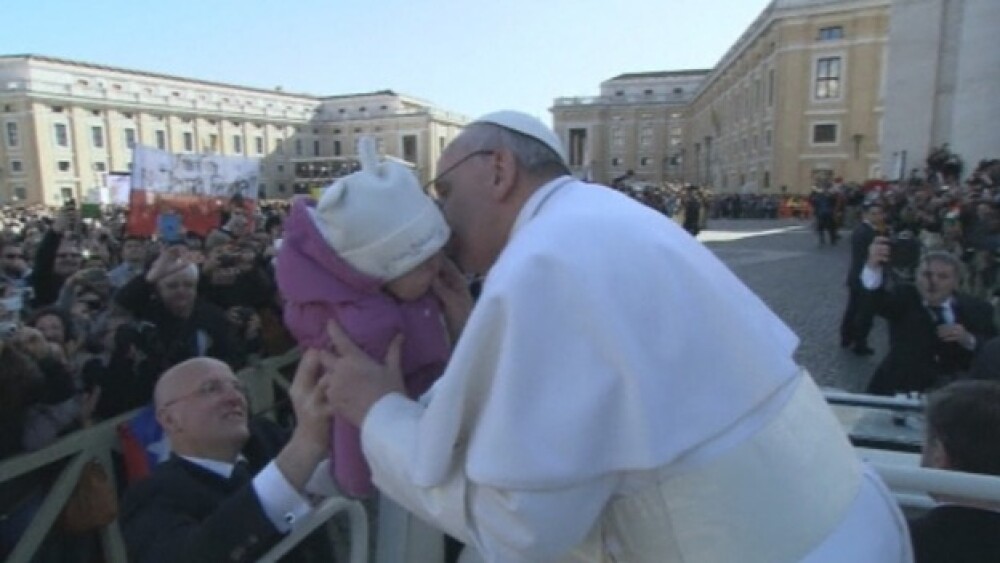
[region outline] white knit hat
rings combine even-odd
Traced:
[[[380,162],[374,139],[362,136],[357,149],[362,170],[338,179],[324,191],[315,209],[310,210],[314,222],[328,244],[345,260],[360,272],[384,281],[393,280],[410,271],[443,247],[450,235],[450,231],[435,202],[423,192],[413,172],[403,164],[391,161]]]
[[[550,148],[561,160],[564,167],[568,161],[566,153],[560,140],[553,130],[536,118],[528,114],[512,110],[503,110],[484,115],[474,121],[494,124],[538,140]]]

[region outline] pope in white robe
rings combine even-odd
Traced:
[[[378,385],[395,377],[392,351],[386,365],[365,358],[333,327],[336,352],[327,362],[334,401],[353,414],[361,428],[363,448],[377,487],[418,517],[468,544],[465,559],[504,562],[534,561],[697,562],[905,562],[911,559],[905,524],[895,502],[878,477],[860,461],[809,375],[792,360],[798,338],[708,250],[664,216],[606,187],[580,182],[537,159],[548,148],[555,164],[566,165],[559,139],[536,119],[514,112],[497,112],[474,122],[442,155],[443,210],[455,233],[460,266],[487,265],[482,293],[465,325],[443,377],[419,402]],[[493,254],[476,255],[491,225],[504,231]],[[488,220],[491,201],[497,221]]]

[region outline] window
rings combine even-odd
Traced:
[[[645,95],[651,95],[653,94],[653,90],[651,89],[645,89],[644,92]]]
[[[232,142],[233,152],[237,154],[242,154],[243,150],[242,143],[242,137],[239,135],[233,135]]]
[[[769,171],[765,171],[763,175],[763,188],[770,188],[771,182],[771,178],[770,173]]]
[[[14,110],[13,109],[12,105],[8,104],[6,104],[2,107],[5,108],[2,110],[6,113],[12,112]]]
[[[22,201],[27,199],[27,192],[25,186],[14,186],[14,197],[15,201]]]
[[[106,171],[106,166],[105,162],[94,162],[93,165],[93,170],[97,171],[98,172],[102,172]]]
[[[645,167],[649,166],[651,159],[650,157],[641,157],[640,160],[640,166]]]
[[[194,144],[193,135],[191,132],[183,132],[183,145],[184,151],[189,152],[193,152],[194,148]]]
[[[71,167],[70,162],[68,161],[58,161],[58,170],[62,172],[69,172]]]
[[[680,87],[677,87],[672,90],[672,91],[674,95],[679,95],[683,94],[684,90]]]
[[[411,163],[416,163],[418,159],[417,140],[416,135],[404,135],[402,141],[403,149],[402,151],[404,160]]]
[[[772,107],[774,103],[775,74],[775,69],[770,69],[768,73],[768,79],[767,94],[768,102],[767,100],[768,107]]]
[[[341,141],[337,140],[335,140],[333,144],[333,152],[334,156],[340,156],[341,154]]]
[[[767,147],[771,147],[772,145],[772,131],[768,129],[765,133],[765,146]]]
[[[59,123],[54,125],[55,141],[57,146],[62,147],[69,147],[68,133],[67,126],[64,124]]]
[[[275,139],[275,153],[279,155],[284,155],[283,141],[282,139]]]
[[[818,41],[838,40],[843,38],[843,26],[832,26],[830,27],[819,28]]]
[[[133,128],[125,128],[124,131],[125,140],[125,144],[129,149],[134,148],[136,141],[136,130]]]
[[[612,128],[612,135],[611,144],[613,148],[623,148],[625,143],[624,132],[620,126]]]
[[[624,95],[624,91],[620,90],[619,90],[615,92],[615,96],[622,96]]]
[[[264,138],[258,135],[255,139],[255,150],[256,154],[260,155],[264,154]]]
[[[11,122],[7,122],[5,127],[6,131],[6,140],[7,146],[12,148],[19,146],[19,133],[17,123]]]
[[[284,165],[280,164],[276,167],[278,173],[283,173],[284,171]]]
[[[10,165],[11,173],[15,174],[23,172],[23,163],[19,160],[11,160]]]
[[[827,58],[822,58],[817,60],[815,95],[815,99],[835,99],[840,97],[840,87],[841,61],[840,57],[831,57]]]
[[[647,148],[653,144],[654,136],[653,126],[648,126],[643,126],[640,132],[639,145],[640,147]]]
[[[212,152],[217,152],[219,149],[219,139],[217,134],[209,134],[209,150]]]
[[[91,140],[94,144],[94,148],[100,149],[104,149],[104,128],[100,126],[95,126],[90,128],[90,136]]]
[[[165,131],[161,130],[156,130],[155,135],[156,145],[158,149],[162,150],[166,150],[166,135]]]
[[[613,167],[617,167],[621,166],[621,158],[617,157],[615,157],[611,159],[611,164]]]
[[[302,156],[303,151],[301,139],[296,139],[295,142],[295,152],[297,156]]]
[[[320,141],[318,140],[314,140],[313,145],[313,152],[314,156],[319,156],[320,154]]]
[[[837,141],[837,124],[815,124],[813,127],[812,143],[816,144],[835,144]]]
[[[57,113],[62,113],[63,111],[63,107],[61,106],[52,106],[52,112]]]
[[[286,192],[286,188],[284,184],[280,183],[278,185],[278,192],[280,193],[284,193]]]
[[[569,130],[569,162],[570,166],[581,166],[585,164],[587,145],[587,129],[583,128],[575,128]]]

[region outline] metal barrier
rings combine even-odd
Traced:
[[[95,458],[109,475],[113,475],[111,452],[119,447],[118,426],[134,417],[138,411],[131,411],[82,430],[66,435],[44,449],[19,455],[0,462],[0,484],[64,460],[65,466],[53,483],[32,521],[8,559],[7,563],[26,563],[31,560],[52,528],[74,488],[84,465]],[[368,521],[361,503],[334,496],[322,502],[303,524],[276,546],[267,556],[275,560],[295,546],[302,538],[329,521],[332,516],[345,510],[349,517],[351,536],[351,563],[360,563],[367,560],[368,544]],[[275,386],[287,390],[291,384],[279,371],[298,362],[299,352],[293,351],[280,356],[251,360],[251,366],[240,371],[237,375],[247,384],[254,412],[270,411],[275,401]],[[103,560],[111,562],[126,562],[126,551],[117,520],[100,531]]]
[[[879,473],[902,507],[926,510],[936,505],[933,496],[953,497],[1000,505],[1000,477],[921,467],[919,453],[924,434],[922,416],[925,405],[922,397],[914,396],[888,397],[847,393],[825,389],[824,394],[843,424],[860,457],[867,462]]]

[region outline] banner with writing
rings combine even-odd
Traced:
[[[183,217],[183,230],[204,236],[219,225],[222,211],[234,204],[243,206],[251,217],[258,198],[260,163],[258,159],[207,154],[175,154],[138,144],[134,149],[129,200],[128,232],[133,235],[150,236],[156,234],[158,217],[163,214],[175,213]]]

